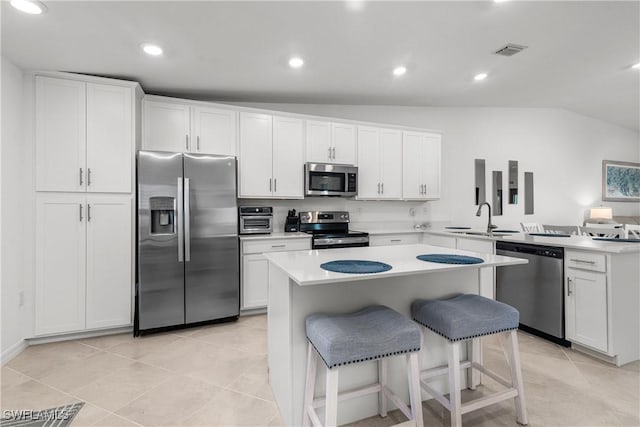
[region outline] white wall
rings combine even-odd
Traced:
[[[443,131],[442,170],[442,200],[427,203],[417,209],[419,214],[425,210],[430,221],[450,221],[455,224],[482,227],[486,225],[486,212],[479,218],[475,217],[474,194],[474,158],[486,158],[487,196],[490,202],[491,170],[503,170],[503,190],[507,188],[508,160],[517,160],[519,164],[520,203],[516,205],[503,204],[504,214],[493,222],[502,227],[516,227],[521,221],[557,224],[577,224],[582,222],[590,207],[602,204],[613,207],[615,215],[640,215],[640,203],[601,202],[601,160],[616,160],[640,162],[640,145],[638,132],[563,110],[536,108],[442,108],[386,106],[344,106],[324,105],[244,103],[242,105],[299,113],[313,114],[433,129]],[[535,214],[524,216],[523,193],[525,171],[534,172]],[[409,205],[402,202],[378,202],[371,205],[374,209],[384,206],[393,215],[385,218],[407,218]],[[366,211],[361,220],[368,221]],[[296,203],[286,202],[292,206]]]
[[[23,181],[25,155],[24,150],[23,117],[23,72],[3,56],[1,62],[1,139],[1,195],[2,199],[1,210],[1,310],[1,348],[4,362],[6,356],[22,344],[24,335],[23,323],[25,308],[21,306],[20,295],[25,290],[24,275],[24,242],[25,189],[22,185]]]

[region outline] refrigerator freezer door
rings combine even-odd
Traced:
[[[173,153],[140,151],[138,157],[138,320],[141,330],[184,324],[185,320],[184,309],[184,263],[179,261],[179,253],[181,246],[179,239],[183,220],[179,203],[178,183],[182,173],[182,153]]]
[[[185,210],[191,214],[185,221],[185,253],[190,261],[185,262],[185,291],[186,323],[192,323],[239,315],[239,243],[237,233],[236,174],[236,157],[193,154],[184,153],[184,161],[185,187]]]

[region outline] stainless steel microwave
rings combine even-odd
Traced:
[[[326,164],[322,163],[305,163],[305,196],[335,196],[348,197],[357,195],[357,181],[358,167],[350,165]]]

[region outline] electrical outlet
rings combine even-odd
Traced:
[[[25,301],[24,296],[24,291],[20,291],[18,297],[19,295],[19,307],[25,306],[24,305]]]
[[[409,211],[409,216],[414,217],[415,215],[415,210],[414,208],[410,208]]]

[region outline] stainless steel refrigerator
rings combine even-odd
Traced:
[[[138,156],[138,247],[137,256],[138,272],[136,334],[149,330],[239,316],[239,245],[237,231],[236,157],[197,154],[139,151]]]

